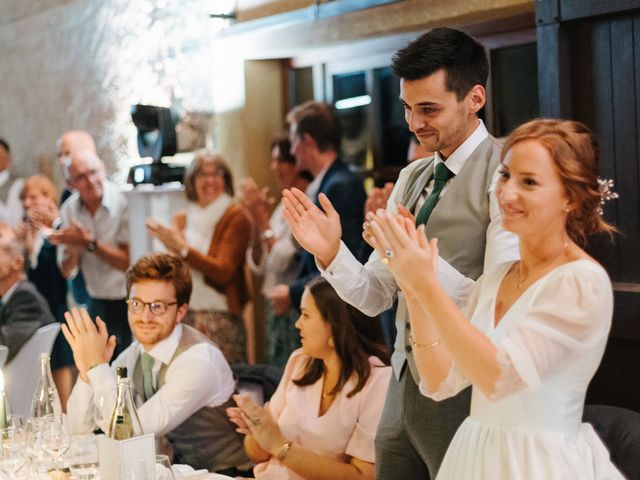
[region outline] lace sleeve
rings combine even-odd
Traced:
[[[489,396],[489,399],[493,401],[497,401],[502,399],[523,389],[527,386],[515,368],[511,359],[503,347],[498,346],[496,358],[500,371],[500,375],[495,385],[495,389],[493,394]]]
[[[421,379],[419,387],[421,393],[435,401],[441,401],[454,396],[468,386],[470,382],[463,372],[458,367],[456,363],[453,361],[446,378],[441,383],[437,391],[429,392],[426,386]]]

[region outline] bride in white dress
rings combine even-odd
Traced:
[[[577,121],[535,120],[520,127],[505,141],[498,194],[504,228],[519,235],[521,261],[504,265],[480,278],[465,312],[460,311],[440,286],[436,277],[437,239],[427,240],[422,227],[416,230],[413,220],[381,212],[368,218],[367,236],[376,249],[389,260],[388,265],[407,296],[410,311],[413,349],[421,378],[421,392],[437,400],[452,396],[471,383],[473,388],[470,416],[459,426],[436,479],[546,480],[557,479],[623,479],[611,462],[607,450],[591,426],[581,422],[586,389],[602,358],[611,322],[613,303],[612,287],[606,271],[581,248],[590,233],[614,230],[600,218],[602,193],[597,180],[597,153],[590,131]]]

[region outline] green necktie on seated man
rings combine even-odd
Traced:
[[[155,361],[153,357],[144,351],[141,356],[141,364],[143,376],[144,391],[145,401],[149,399],[155,392],[153,380],[153,374],[152,372]]]
[[[448,180],[456,175],[447,168],[444,162],[440,162],[434,166],[434,183],[432,192],[428,196],[416,217],[416,225],[426,224],[430,215],[438,202],[439,201],[441,192]]]

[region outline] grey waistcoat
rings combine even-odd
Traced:
[[[460,172],[450,181],[445,192],[434,209],[426,225],[426,231],[428,238],[438,237],[438,247],[440,255],[462,274],[475,280],[482,274],[486,241],[486,231],[490,222],[488,190],[499,163],[501,147],[495,138],[488,136],[471,154]],[[405,361],[407,360],[414,380],[418,383],[419,377],[411,351],[408,324],[409,319],[405,297],[400,291],[396,319],[397,334],[392,361],[395,374],[399,377]],[[433,174],[433,157],[415,169],[407,182],[406,189],[398,196],[398,202],[413,212],[419,198]]]
[[[213,472],[233,467],[246,468],[250,462],[243,449],[242,435],[235,431],[235,427],[228,419],[225,409],[236,405],[231,397],[227,402],[216,407],[204,407],[194,413],[181,424],[168,433],[166,437],[171,444],[175,455],[174,463],[187,464],[196,469],[201,469],[205,468]],[[190,347],[203,342],[212,343],[209,339],[190,326],[183,325],[183,331],[177,348],[170,363]],[[137,392],[144,392],[141,362],[139,357],[133,374],[134,384]],[[158,375],[157,386],[159,390],[164,384],[168,365],[163,364]]]

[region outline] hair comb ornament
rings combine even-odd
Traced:
[[[618,193],[613,190],[614,186],[614,183],[612,179],[606,179],[598,178],[599,191],[601,196],[599,205],[598,212],[602,217],[603,213],[603,207],[605,203],[611,200],[619,198]]]

